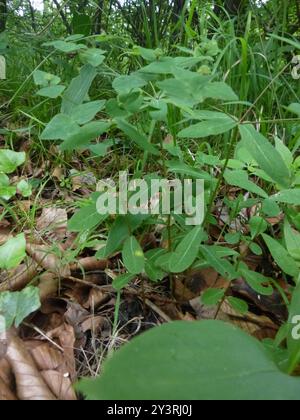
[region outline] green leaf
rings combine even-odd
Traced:
[[[25,180],[21,180],[17,185],[17,190],[22,196],[26,198],[31,196],[32,194],[32,188],[30,184],[26,181]]]
[[[82,125],[87,123],[94,119],[94,118],[97,114],[99,112],[103,109],[106,101],[104,100],[97,100],[99,101],[94,101],[75,106],[72,110],[72,111],[70,115],[71,117],[77,124]]]
[[[197,226],[188,233],[185,236],[176,249],[171,258],[170,263],[171,273],[181,273],[187,270],[194,262],[197,257],[199,250],[200,245],[203,238],[203,229],[201,226]]]
[[[290,377],[280,371],[275,364],[262,344],[234,326],[218,321],[185,322],[180,321],[163,325],[139,336],[124,346],[106,361],[101,376],[96,379],[86,379],[80,382],[78,389],[91,400],[166,400],[170,401],[181,400],[299,400],[300,390],[300,378]]]
[[[102,215],[98,213],[95,203],[84,207],[75,213],[73,217],[69,220],[68,225],[68,230],[72,232],[80,232],[93,229],[96,226],[102,223],[107,219],[108,215]]]
[[[80,53],[80,58],[83,63],[88,64],[94,67],[95,68],[101,65],[105,59],[105,56],[103,55],[104,51],[96,48],[90,48]]]
[[[107,132],[111,125],[111,123],[106,121],[96,121],[87,124],[79,128],[77,132],[67,137],[64,142],[60,146],[61,151],[70,151],[82,148],[86,148],[92,140],[94,140],[98,137],[102,135],[103,133]]]
[[[102,157],[106,156],[109,150],[108,149],[113,145],[113,141],[109,140],[106,140],[106,141],[89,146],[88,148],[95,156],[96,157]]]
[[[263,233],[263,237],[275,261],[280,268],[287,274],[293,277],[299,276],[299,269],[296,263],[292,257],[288,253],[286,249],[277,241],[271,237]]]
[[[251,181],[249,180],[248,175],[246,171],[238,170],[233,170],[235,171],[229,170],[227,169],[225,172],[224,177],[227,183],[230,185],[238,187],[264,198],[268,198],[268,194],[261,188]]]
[[[116,119],[116,121],[118,128],[122,131],[134,142],[143,150],[155,155],[159,157],[160,153],[158,149],[150,143],[149,143],[147,138],[144,134],[140,132],[132,125],[126,121],[121,119]]]
[[[282,143],[284,142],[277,137],[275,139],[275,147],[278,152],[279,152],[287,167],[291,167],[292,164],[294,160],[292,152],[289,149],[284,143]]]
[[[81,105],[86,99],[91,85],[97,74],[97,70],[91,65],[87,64],[88,65],[83,66],[78,76],[72,80],[71,84],[68,88],[64,93],[62,102],[61,113],[71,115],[75,106]]]
[[[204,138],[209,136],[213,136],[225,133],[231,130],[237,126],[237,122],[236,122],[229,117],[224,118],[223,120],[220,119],[204,121],[188,127],[182,130],[178,133],[178,137],[183,138]]]
[[[17,329],[25,318],[33,312],[40,308],[41,304],[40,305],[39,288],[34,287],[30,286],[24,289],[20,292],[6,292],[0,293],[0,314],[4,315],[5,323],[5,330],[10,328],[14,325]]]
[[[135,279],[135,275],[131,274],[124,274],[117,277],[113,280],[112,286],[118,291],[122,290],[125,287],[133,280]]]
[[[280,213],[281,212],[280,208],[275,201],[274,201],[270,199],[267,199],[263,201],[262,206],[262,210],[266,216],[271,217],[277,217]]]
[[[206,172],[201,171],[194,167],[178,161],[167,161],[165,163],[169,170],[169,172],[189,176],[195,179],[202,179],[206,181],[212,181],[212,176]]]
[[[210,266],[214,268],[218,273],[222,275],[222,276],[231,280],[235,279],[239,276],[238,275],[233,266],[226,260],[219,257],[216,251],[213,246],[200,245],[200,251],[205,260],[208,262]]]
[[[288,204],[298,206],[300,205],[300,188],[296,189],[295,187],[295,189],[291,189],[283,190],[276,194],[270,197],[270,199],[280,203]]]
[[[241,264],[239,270],[239,274],[242,276],[252,289],[260,295],[267,296],[271,296],[273,293],[273,288],[270,284],[270,279],[266,277],[259,273],[249,270],[247,266],[245,264]]]
[[[146,252],[145,257],[146,258],[145,265],[145,272],[149,279],[154,282],[161,281],[162,281],[166,274],[161,268],[157,267],[156,267],[155,263],[159,256],[166,254],[166,250],[161,248],[156,248],[158,249],[153,249]]]
[[[293,103],[286,109],[292,113],[293,113],[300,117],[300,103]]]
[[[256,243],[251,243],[249,247],[250,249],[255,255],[259,256],[263,255],[263,251],[261,247]]]
[[[251,234],[251,238],[253,239],[255,238],[266,231],[268,227],[268,225],[266,221],[261,217],[257,216],[253,216],[250,220],[249,223]]]
[[[241,238],[241,233],[239,232],[235,232],[237,233],[227,233],[225,236],[225,240],[228,244],[233,245],[235,245],[239,243]]]
[[[240,131],[242,138],[244,148],[248,150],[248,151],[258,164],[263,171],[275,182],[284,187],[288,187],[290,184],[290,172],[284,161],[279,153],[263,135],[256,131],[252,125],[240,125]],[[273,163],[276,162],[276,165]]]
[[[52,46],[57,50],[66,53],[70,53],[75,52],[79,50],[85,49],[87,47],[83,44],[76,44],[72,42],[68,42],[61,40],[57,40],[59,41],[54,41],[48,42],[43,45],[48,46]]]
[[[143,79],[137,76],[133,75],[126,75],[124,76],[120,76],[114,79],[112,85],[115,90],[118,94],[128,94],[133,90],[139,89],[147,85],[147,82]]]
[[[240,314],[245,315],[248,313],[249,309],[248,304],[244,301],[240,299],[233,297],[227,297],[227,300],[233,309],[237,312],[242,313]]]
[[[123,262],[129,273],[134,274],[139,274],[143,272],[145,267],[145,259],[143,251],[139,243],[135,237],[131,235],[125,242],[123,247],[122,256]]]
[[[9,270],[15,268],[22,262],[26,255],[25,248],[26,250],[26,242],[24,234],[20,234],[13,238],[8,240],[5,244],[0,247],[0,269]]]
[[[57,114],[48,124],[45,129],[41,135],[41,140],[64,140],[70,136],[75,135],[79,131],[79,127],[76,123],[70,116],[63,114]]]
[[[3,173],[0,173],[0,197],[6,200],[8,200],[16,194],[16,187],[14,186],[10,186],[10,182],[8,176]]]
[[[53,99],[57,98],[62,94],[65,89],[65,86],[61,85],[57,85],[55,86],[45,87],[41,89],[37,92],[37,95],[44,97],[47,97]]]
[[[130,235],[130,230],[125,216],[118,216],[115,221],[109,232],[108,238],[105,251],[105,254],[107,257],[112,255],[114,252],[118,251],[124,242]]]
[[[201,300],[204,305],[211,306],[215,306],[224,298],[225,292],[223,289],[218,289],[210,288],[203,293],[201,297]]]
[[[287,249],[292,258],[299,261],[300,259],[300,233],[291,227],[290,223],[289,223],[287,217],[284,222],[284,237]]]
[[[209,98],[212,99],[227,101],[236,101],[239,99],[237,95],[235,93],[230,86],[223,82],[211,82],[213,83],[206,84],[203,89],[202,93],[205,99]]]
[[[5,149],[0,149],[0,173],[3,172],[4,174],[8,174],[12,173],[16,170],[18,166],[22,165],[25,162],[26,156],[24,152],[15,152],[11,150]]]
[[[61,80],[60,77],[54,75],[49,73],[38,70],[36,70],[33,75],[34,79],[34,83],[39,86],[48,87],[50,84],[50,86],[54,86],[59,84]]]

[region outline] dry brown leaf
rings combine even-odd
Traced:
[[[17,400],[17,398],[15,395],[7,385],[0,377],[0,401],[10,401]]]
[[[11,367],[15,377],[17,391],[17,395],[20,400],[26,400],[30,401],[35,400],[56,400],[55,396],[49,389],[39,372],[30,354],[21,339],[14,334],[16,333],[11,330],[6,333],[7,349],[5,357]]]
[[[27,252],[37,264],[46,270],[56,274],[60,277],[69,277],[71,274],[68,264],[63,266],[60,258],[51,251],[48,246],[27,243],[26,248]]]
[[[39,232],[49,232],[52,238],[57,240],[61,240],[66,237],[68,217],[67,212],[65,209],[53,207],[48,208],[43,208],[42,214],[39,218],[36,223],[36,227]]]
[[[89,309],[93,309],[93,310],[97,308],[104,302],[107,300],[107,293],[99,289],[94,289],[94,288],[90,290],[88,299],[87,300],[83,305],[84,308]]]
[[[26,286],[38,273],[38,264],[30,259],[27,264],[22,264],[18,267],[16,269],[12,270],[7,273],[0,273],[0,292],[9,291],[15,291],[20,290]]]
[[[31,349],[31,353],[39,369],[42,376],[50,389],[59,400],[76,400],[76,395],[72,387],[72,385],[63,354],[56,349],[54,349],[49,343],[45,343],[35,348]]]
[[[108,260],[98,260],[94,257],[86,257],[88,258],[83,258],[78,260],[76,263],[72,264],[70,268],[72,272],[79,271],[83,271],[87,272],[91,271],[104,270],[108,267],[109,263]]]
[[[76,366],[74,354],[75,339],[75,335],[74,328],[70,325],[65,323],[60,326],[54,330],[50,331],[47,336],[52,339],[58,339],[60,347],[63,348],[64,352],[65,369],[66,369],[65,373],[68,373],[73,383],[76,379]]]
[[[49,297],[56,294],[57,290],[58,290],[59,282],[55,274],[47,272],[44,272],[40,277],[39,283],[38,287],[40,292],[40,300],[43,301]]]

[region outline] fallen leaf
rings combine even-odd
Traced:
[[[21,339],[11,330],[5,334],[7,342],[7,349],[5,357],[9,363],[15,376],[17,395],[20,400],[25,400],[29,401],[36,400],[57,400],[50,390],[41,376],[30,354]],[[3,340],[3,334],[1,338]]]
[[[40,245],[27,243],[26,248],[27,252],[37,264],[46,270],[56,274],[61,278],[68,277],[72,274],[71,273],[68,265],[63,265],[61,259],[55,254],[53,252],[48,246],[44,245]]]

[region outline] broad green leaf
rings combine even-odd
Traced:
[[[47,97],[53,99],[57,98],[62,94],[65,89],[65,86],[61,85],[55,85],[57,86],[53,86],[45,87],[39,90],[37,93],[38,96]]]
[[[171,268],[170,264],[173,253],[171,252],[167,252],[157,256],[157,258],[155,262],[154,261],[155,266],[163,270],[164,272],[169,273],[171,272]]]
[[[299,276],[299,268],[296,263],[294,259],[289,255],[287,251],[278,241],[267,235],[265,234],[262,235],[274,259],[278,266],[282,269],[284,273],[288,274],[293,277]]]
[[[227,233],[225,236],[225,240],[228,244],[233,245],[235,245],[239,243],[241,239],[241,234],[240,232],[236,232],[234,233]]]
[[[261,217],[257,216],[253,216],[250,220],[249,223],[251,235],[252,240],[253,239],[255,238],[266,231],[268,227],[268,225],[266,221]]]
[[[219,257],[216,251],[213,247],[204,245],[200,245],[200,251],[205,260],[209,263],[209,265],[213,268],[220,274],[224,277],[229,279],[230,280],[236,279],[238,277],[238,273],[237,273],[232,265],[226,260]]]
[[[254,254],[258,256],[259,256],[263,255],[263,251],[261,247],[256,243],[252,242],[249,247],[250,249],[253,253]]]
[[[81,105],[86,99],[91,85],[97,74],[97,70],[91,65],[87,64],[81,68],[80,73],[77,77],[73,79],[69,87],[64,93],[62,102],[61,113],[71,115],[75,106]]]
[[[33,312],[41,307],[39,294],[40,292],[39,288],[29,286],[24,289],[20,292],[6,292],[0,293],[0,314],[4,315],[5,322],[5,326],[7,330],[14,325],[17,329],[25,318]]]
[[[211,99],[221,100],[226,101],[234,101],[238,100],[238,96],[235,93],[230,86],[223,82],[213,82],[205,85],[202,92],[204,99],[210,98]]]
[[[270,199],[267,199],[263,201],[262,206],[262,210],[266,216],[271,217],[275,217],[279,215],[281,211],[281,210],[277,203],[274,201]]]
[[[34,73],[33,78],[34,76],[34,82],[36,85],[45,87],[57,85],[59,84],[61,80],[60,77],[54,75],[43,71],[37,70]]]
[[[227,297],[227,300],[231,306],[235,311],[240,313],[244,315],[248,313],[249,309],[248,304],[244,301],[240,299],[233,297],[229,296],[231,297]]]
[[[0,149],[0,173],[8,174],[12,173],[16,170],[18,166],[22,165],[25,162],[26,156],[24,152],[15,152],[11,150],[5,149]]]
[[[113,280],[112,286],[118,291],[122,290],[125,287],[133,280],[135,279],[135,275],[131,274],[124,274],[117,277]]]
[[[60,149],[64,151],[69,151],[78,149],[86,147],[90,144],[90,142],[100,136],[104,133],[107,132],[111,125],[111,123],[106,121],[94,121],[96,122],[91,122],[79,128],[77,132],[67,137],[64,141],[60,146]]]
[[[140,274],[144,271],[145,265],[145,257],[142,249],[139,243],[135,237],[131,235],[125,242],[123,247],[122,256],[123,262],[129,273],[134,274]]]
[[[47,46],[52,46],[57,50],[66,53],[70,53],[87,48],[84,44],[77,44],[72,42],[68,42],[61,40],[56,40],[58,41],[53,41],[45,43],[44,45]]]
[[[249,152],[264,172],[275,182],[284,187],[288,187],[290,184],[290,172],[284,161],[279,153],[263,135],[256,131],[252,125],[240,125],[240,132],[242,137],[243,145]]]
[[[296,260],[300,260],[300,233],[293,229],[288,221],[286,217],[284,224],[284,237],[286,246],[288,251],[292,258]]]
[[[16,187],[14,186],[10,186],[10,182],[8,176],[3,173],[0,173],[0,197],[4,199],[4,200],[8,200],[16,194]]]
[[[108,153],[108,149],[113,145],[113,141],[111,140],[106,140],[106,141],[89,146],[88,148],[95,156],[96,157],[104,157]]]
[[[99,101],[94,101],[75,106],[72,111],[70,116],[77,124],[82,125],[88,123],[92,120],[93,120],[97,113],[101,111],[104,107],[105,103],[105,100],[97,100]]]
[[[187,270],[194,262],[197,257],[199,250],[200,245],[203,238],[203,228],[200,226],[196,226],[185,236],[176,249],[172,255],[170,262],[171,273],[181,273]]]
[[[289,149],[284,143],[282,143],[284,142],[277,137],[275,139],[275,147],[278,152],[279,152],[287,167],[291,167],[292,164],[294,160],[292,152]]]
[[[130,235],[130,230],[125,216],[118,216],[115,221],[109,232],[108,238],[105,251],[105,254],[107,257],[112,255],[114,252],[118,251],[124,242]]]
[[[126,121],[121,119],[116,119],[116,122],[119,129],[125,133],[127,137],[128,137],[142,149],[152,154],[159,156],[160,154],[159,150],[154,146],[150,143],[149,143],[147,138],[144,134],[140,132],[132,125]]]
[[[126,75],[124,76],[120,76],[114,79],[112,86],[118,94],[127,94],[131,92],[133,90],[138,89],[144,87],[147,83],[145,80],[135,75]]]
[[[203,121],[199,123],[190,126],[180,131],[177,135],[181,138],[204,138],[209,136],[213,136],[217,135],[222,134],[231,130],[237,126],[237,122],[228,117],[222,120],[220,119]]]
[[[88,64],[96,68],[97,67],[102,64],[105,59],[105,56],[103,55],[104,51],[96,48],[90,48],[80,53],[80,59],[81,59],[83,63]]]
[[[243,189],[252,193],[260,196],[264,198],[268,198],[268,194],[261,188],[253,182],[249,180],[248,175],[246,171],[238,170],[233,170],[235,171],[229,170],[227,169],[225,172],[224,177],[226,181],[229,185],[235,186]]]
[[[31,196],[32,194],[32,188],[30,184],[25,180],[21,180],[17,185],[17,190],[22,196],[26,198]]]
[[[0,269],[9,270],[17,267],[24,259],[26,255],[25,248],[26,250],[26,242],[24,234],[20,234],[13,238],[8,240],[5,244],[0,247]]]
[[[270,197],[270,199],[280,203],[288,204],[298,206],[300,205],[300,188],[294,188],[296,189],[291,189],[283,190],[276,194]]]
[[[249,270],[247,266],[245,264],[241,264],[240,268],[239,269],[239,274],[242,276],[252,289],[260,295],[267,296],[271,296],[273,293],[273,288],[270,284],[270,279],[266,277],[259,273]]]
[[[48,124],[45,129],[41,135],[41,140],[64,140],[70,136],[75,135],[79,131],[79,127],[76,123],[70,116],[63,114],[57,114]]]
[[[154,282],[161,281],[162,281],[166,274],[163,270],[158,267],[156,267],[155,263],[158,257],[167,253],[165,249],[159,248],[155,249],[153,249],[146,252],[145,257],[146,258],[145,263],[145,272],[149,279]]]
[[[68,221],[68,227],[69,231],[74,232],[80,232],[93,229],[96,226],[103,222],[107,219],[108,215],[103,215],[98,213],[95,203],[94,203],[82,208],[76,212],[72,218]]]
[[[293,103],[287,108],[291,113],[295,114],[300,117],[300,103]]]
[[[124,346],[106,361],[102,374],[96,379],[86,379],[80,382],[78,388],[89,400],[166,400],[171,401],[180,400],[299,400],[300,390],[300,382],[299,378],[287,376],[280,371],[271,358],[265,348],[260,342],[234,326],[218,321],[185,322],[180,321],[163,325],[139,336]]]
[[[211,306],[216,306],[221,300],[224,297],[225,293],[224,289],[218,289],[210,288],[203,293],[201,297],[201,300],[204,305]]]
[[[195,179],[202,179],[206,181],[212,181],[212,177],[209,173],[198,170],[198,169],[181,162],[177,161],[168,161],[166,162],[165,162],[170,172],[174,173],[188,176]]]

